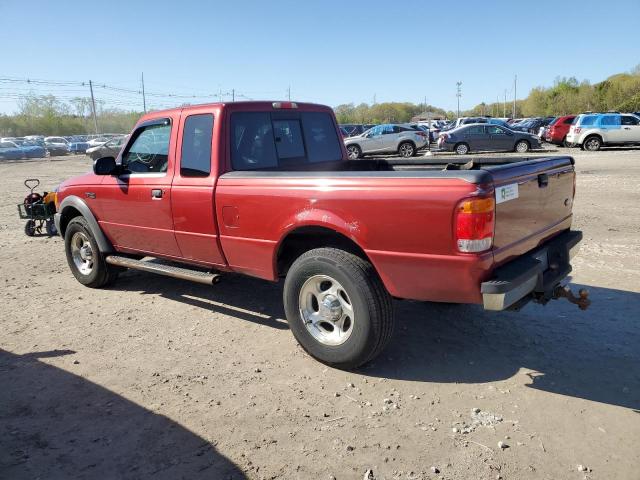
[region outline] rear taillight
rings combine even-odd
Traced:
[[[428,135],[424,132],[422,131],[418,131],[414,133],[416,133],[416,135],[426,138],[427,136]]]
[[[581,128],[579,127],[574,127],[574,133],[579,133],[581,132]]]
[[[449,137],[449,135],[445,133],[442,133],[438,136],[444,141],[446,141]]]
[[[493,197],[475,197],[465,199],[457,205],[455,219],[455,232],[456,244],[458,251],[465,253],[475,253],[485,251],[490,249],[493,241],[495,218],[495,201]]]

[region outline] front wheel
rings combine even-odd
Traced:
[[[91,288],[99,288],[114,282],[118,274],[118,269],[106,263],[104,255],[100,251],[96,241],[84,217],[75,217],[69,222],[65,234],[65,250],[68,264],[75,278],[82,284]]]
[[[359,158],[360,158],[362,152],[358,145],[348,145],[347,148],[348,158],[351,160],[355,160]]]
[[[311,356],[328,365],[344,369],[353,369],[371,360],[381,352],[391,338],[394,324],[391,299],[375,270],[369,262],[351,253],[333,248],[320,248],[306,252],[295,261],[289,270],[284,285],[284,304],[288,323],[297,341]]]
[[[405,158],[413,157],[415,154],[416,150],[414,146],[411,142],[404,142],[399,145],[398,151],[399,155]]]
[[[529,143],[525,140],[521,140],[516,143],[515,147],[515,151],[519,153],[525,153],[529,151],[530,147]]]
[[[32,237],[35,235],[36,231],[36,226],[35,221],[30,219],[26,222],[24,230],[26,235]]]

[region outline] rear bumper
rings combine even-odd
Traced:
[[[535,297],[548,300],[552,295],[555,288],[571,271],[570,261],[577,252],[583,233],[579,231],[567,231],[550,240],[541,246],[498,268],[494,272],[493,279],[481,283],[481,291],[483,299],[483,305],[486,310],[504,310],[510,308],[516,308],[523,305]]]

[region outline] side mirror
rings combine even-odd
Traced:
[[[102,157],[95,160],[93,166],[93,170],[96,175],[111,175],[115,173],[117,169],[117,165],[114,157],[108,156],[106,157]]]

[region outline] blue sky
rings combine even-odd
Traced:
[[[640,62],[640,0],[592,1],[464,1],[447,2],[333,1],[242,1],[227,2],[165,1],[30,1],[0,0],[0,39],[3,59],[0,77],[68,81],[92,81],[126,89],[139,89],[140,73],[144,72],[147,92],[160,94],[207,95],[234,90],[248,98],[284,99],[290,85],[292,99],[335,105],[351,102],[396,101],[427,102],[448,109],[456,109],[455,82],[462,81],[461,109],[503,98],[505,88],[511,98],[514,73],[518,75],[518,97],[524,97],[533,86],[550,85],[557,76],[571,76],[597,82],[616,72],[628,71]],[[30,90],[42,93],[49,91],[63,98],[85,94],[87,87],[35,85],[0,82],[0,112],[12,112],[16,106],[16,97]],[[96,88],[96,97],[121,108],[140,109],[139,95]],[[166,106],[183,101],[215,101],[211,96],[190,100],[159,96],[147,98],[150,106]]]

